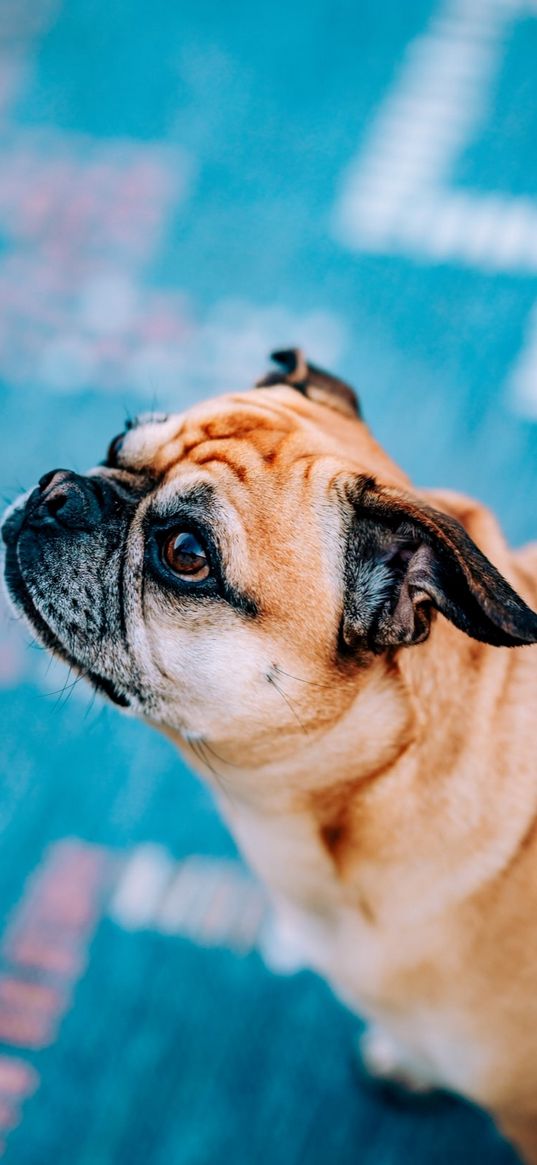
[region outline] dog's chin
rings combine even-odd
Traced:
[[[51,629],[35,605],[24,580],[18,558],[16,540],[6,545],[5,562],[5,582],[9,598],[17,614],[22,615],[41,644],[55,656],[60,659],[90,682],[94,689],[106,697],[114,704],[122,708],[130,708],[130,702],[126,695],[120,691],[111,680],[87,668],[84,663],[76,659],[61,641],[55,631]]]

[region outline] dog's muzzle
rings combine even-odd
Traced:
[[[118,584],[118,557],[128,523],[128,501],[119,493],[115,483],[100,475],[83,476],[65,469],[55,469],[43,476],[34,490],[6,515],[1,531],[6,548],[5,574],[8,591],[16,607],[24,613],[45,645],[79,668],[117,703],[126,705],[129,701],[110,677],[110,663],[121,658],[123,625]]]

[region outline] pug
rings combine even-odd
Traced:
[[[370,434],[352,388],[291,350],[274,354],[276,368],[251,391],[214,398],[180,415],[143,415],[110,443],[105,462],[85,475],[55,468],[9,510],[3,524],[6,582],[11,600],[45,647],[69,663],[111,701],[163,731],[211,786],[244,855],[268,887],[279,915],[298,940],[304,960],[328,980],[343,1001],[370,1021],[363,1054],[371,1071],[421,1089],[440,1085],[487,1107],[528,1163],[537,1164],[537,656],[537,545],[512,553],[492,516],[481,504],[453,492],[417,490]]]

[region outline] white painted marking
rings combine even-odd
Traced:
[[[515,411],[530,419],[537,421],[537,304],[535,304],[528,320],[526,329],[525,342],[509,378],[508,389],[510,396],[510,400]]]
[[[258,949],[269,968],[276,974],[291,974],[304,966],[302,948],[291,918],[276,917],[263,889],[239,862],[194,854],[176,863],[161,846],[148,844],[137,847],[126,863],[110,906],[110,915],[117,924],[130,931],[139,929],[186,938],[204,948],[221,946],[243,955]]]
[[[150,843],[138,846],[126,865],[115,891],[110,907],[110,912],[115,921],[127,930],[140,929],[152,926],[156,911],[174,871],[174,863],[164,848],[158,845]]]
[[[536,0],[445,0],[426,34],[409,44],[398,80],[380,110],[368,140],[347,173],[335,211],[335,229],[340,239],[353,249],[383,253],[410,252],[434,262],[454,262],[491,271],[505,271],[525,275],[537,273],[537,201],[524,197],[509,197],[500,193],[457,192],[448,185],[457,158],[488,115],[494,79],[498,72],[510,25],[518,18],[537,15]]]

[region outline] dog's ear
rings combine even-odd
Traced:
[[[473,638],[497,646],[519,646],[537,643],[537,616],[479,549],[457,519],[393,489],[380,488],[372,479],[356,479],[345,493],[352,506],[348,532],[345,574],[345,607],[342,626],[343,643],[349,648],[361,646],[377,652],[393,647],[420,643],[428,637],[434,610],[438,610],[457,627]]]
[[[361,419],[362,414],[357,396],[351,387],[338,378],[307,362],[301,350],[297,348],[272,352],[271,359],[280,366],[280,370],[271,372],[256,382],[258,388],[285,384],[294,388],[310,399],[326,405],[354,418]]]

